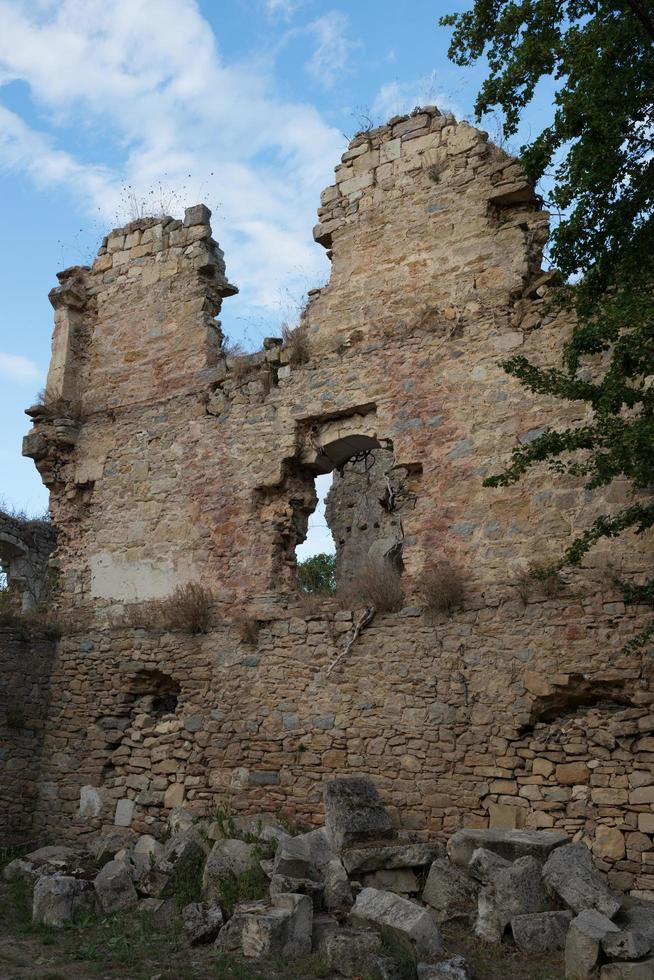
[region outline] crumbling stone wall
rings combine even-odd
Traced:
[[[61,791],[55,786],[50,787],[41,776],[41,755],[43,744],[43,733],[48,715],[50,673],[55,655],[55,643],[41,635],[29,636],[19,630],[0,626],[0,846],[11,846],[40,840],[39,833],[34,827],[35,808],[37,801],[44,807],[51,793],[58,797]]]
[[[651,540],[636,539],[597,548],[582,571],[568,575],[559,594],[523,594],[518,577],[531,562],[551,558],[600,512],[623,503],[626,487],[582,498],[572,477],[547,482],[536,472],[510,490],[484,490],[481,479],[504,464],[513,446],[561,419],[561,404],[529,395],[498,366],[502,355],[518,351],[545,364],[554,363],[570,324],[545,312],[552,276],[540,268],[548,221],[517,163],[470,126],[430,108],[354,139],[324,196],[315,238],[330,250],[331,283],[311,293],[301,326],[311,345],[307,360],[271,339],[255,356],[227,357],[217,317],[223,298],[234,294],[204,208],[188,209],[184,222],[151,218],[111,232],[92,268],[66,270],[54,292],[56,331],[45,405],[30,411],[35,423],[25,445],[51,490],[53,514],[59,527],[60,604],[90,625],[62,638],[55,667],[40,781],[58,792],[58,805],[38,792],[36,827],[76,836],[115,819],[145,829],[182,800],[197,808],[277,809],[315,824],[321,817],[321,784],[328,774],[370,772],[403,827],[449,831],[462,824],[561,825],[598,847],[607,828],[624,836],[625,857],[601,855],[632,889],[649,890],[653,833],[635,826],[654,813],[647,751],[634,736],[612,733],[611,725],[636,725],[646,740],[653,700],[649,651],[623,652],[625,643],[642,629],[649,610],[624,606],[613,584],[615,574],[647,573]],[[331,669],[352,626],[352,614],[329,606],[309,615],[295,600],[295,551],[316,502],[314,478],[369,450],[392,455],[398,484],[392,515],[400,528],[407,607],[399,616],[378,616],[343,662]],[[198,579],[215,593],[215,630],[203,637],[129,627],[126,606],[168,594],[179,584]],[[417,598],[422,569],[435,558],[455,562],[465,577],[464,607],[448,620],[423,617]],[[616,739],[616,748],[555,728],[560,712],[584,725],[594,709],[601,711],[596,729]],[[261,625],[256,645],[245,645],[236,619],[245,613]],[[586,765],[587,780],[568,784],[567,756]],[[636,851],[630,832],[646,836],[648,850]],[[566,420],[582,420],[573,405]]]
[[[56,531],[48,521],[22,519],[0,512],[0,569],[6,577],[7,586],[19,610],[27,611],[36,605],[44,592],[48,577],[48,562],[56,544]]]

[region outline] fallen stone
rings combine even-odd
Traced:
[[[379,841],[396,835],[388,812],[382,803],[373,782],[365,777],[347,777],[330,780],[324,786],[325,828],[330,845],[337,851],[370,841]]]
[[[170,811],[167,822],[170,830],[173,835],[190,830],[194,824],[194,819],[192,814],[188,810],[181,806],[177,806]]]
[[[261,958],[275,956],[293,959],[307,955],[311,952],[312,934],[312,919],[313,913],[311,900],[307,896],[287,894],[275,896],[273,906],[255,914],[246,914],[241,933],[241,947],[243,955],[247,958]]]
[[[574,914],[569,911],[550,911],[516,916],[511,919],[511,928],[514,940],[519,949],[529,954],[548,954],[565,949],[568,929]]]
[[[600,972],[600,980],[652,980],[654,977],[654,958],[650,958],[646,960],[632,963],[611,963],[603,966]]]
[[[183,928],[191,944],[200,944],[214,941],[224,923],[224,917],[219,905],[208,903],[193,903],[186,906],[182,911]]]
[[[25,881],[31,888],[36,880],[42,875],[42,871],[30,862],[20,858],[17,858],[7,864],[3,870],[2,875],[3,879],[8,882]]]
[[[215,945],[227,951],[232,952],[240,950],[242,945],[242,935],[245,924],[250,916],[264,914],[270,906],[265,900],[243,903],[236,905],[230,918],[220,931]]]
[[[417,970],[418,980],[474,980],[475,976],[473,968],[462,956],[457,955],[449,959],[436,964],[419,964]]]
[[[447,844],[447,854],[453,863],[465,868],[469,863],[476,848],[483,848],[491,851],[510,861],[526,856],[532,856],[544,862],[554,850],[569,842],[569,838],[565,834],[555,831],[476,829],[462,829],[451,836]]]
[[[115,859],[105,864],[96,877],[93,885],[103,911],[107,914],[131,908],[137,905],[138,897],[127,863]]]
[[[255,865],[256,859],[256,846],[237,839],[223,839],[215,843],[206,861],[202,879],[202,888],[203,894],[208,900],[217,901],[221,898],[221,882],[233,876],[238,877]]]
[[[325,890],[322,882],[311,879],[296,879],[286,876],[273,874],[270,880],[269,893],[271,897],[283,894],[293,893],[306,895],[311,898],[313,907],[316,912],[321,911],[325,905],[324,894]]]
[[[427,910],[413,902],[389,892],[364,887],[357,897],[351,914],[353,922],[379,929],[386,929],[410,951],[415,953],[418,959],[430,962],[441,952],[442,946],[440,934],[435,922]]]
[[[176,876],[183,873],[194,865],[203,861],[206,855],[206,846],[199,832],[193,827],[188,830],[182,830],[175,834],[165,843],[163,859],[160,864],[160,869]]]
[[[56,874],[38,878],[34,888],[32,911],[32,919],[34,923],[58,927],[80,916],[94,913],[96,908],[95,897],[91,883],[81,879]]]
[[[600,960],[601,942],[608,934],[619,931],[618,927],[604,915],[594,910],[585,910],[575,917],[570,924],[566,940],[565,951],[566,980],[585,980],[596,977]]]
[[[640,959],[652,950],[653,944],[649,937],[643,933],[632,929],[622,929],[617,932],[611,932],[602,939],[601,946],[606,956],[610,959],[628,961]]]
[[[365,887],[370,887],[388,891],[398,894],[417,894],[420,888],[416,873],[411,868],[397,868],[399,869],[380,870],[362,875],[362,882]]]
[[[340,912],[349,911],[354,901],[350,884],[347,874],[340,860],[332,859],[324,868],[324,903],[328,912]]]
[[[489,942],[496,943],[501,942],[506,928],[514,917],[547,911],[551,909],[551,904],[541,879],[541,866],[537,859],[529,855],[518,859],[508,866],[497,871],[490,883],[482,888],[478,897],[478,911],[475,926],[475,934]]]
[[[132,845],[135,839],[135,833],[129,829],[123,829],[110,832],[93,837],[87,844],[87,849],[93,858],[98,867],[110,860],[114,858],[119,851]]]
[[[274,861],[274,873],[296,878],[303,878],[320,877],[322,870],[337,856],[330,844],[324,827],[292,838],[283,842],[277,850]]]
[[[467,918],[473,915],[476,907],[479,884],[460,868],[451,864],[447,858],[439,858],[432,863],[422,895],[422,900],[434,910],[437,921],[442,922],[452,918]]]
[[[25,855],[24,860],[39,868],[46,866],[63,869],[76,868],[80,867],[81,857],[79,852],[72,848],[66,846],[50,845],[35,850]]]
[[[388,956],[375,953],[370,956],[364,976],[370,980],[415,980],[416,976],[415,968],[412,962],[404,960],[400,961]]]
[[[474,850],[468,866],[468,870],[473,877],[484,884],[488,884],[496,873],[503,868],[508,867],[511,862],[497,854],[484,848],[478,848]]]
[[[543,869],[543,878],[549,888],[557,894],[570,908],[579,913],[585,910],[594,909],[611,919],[620,910],[620,901],[610,890],[601,874],[595,867],[590,853],[584,844],[580,842],[558,847],[548,859]]]
[[[383,845],[345,850],[342,855],[342,861],[349,874],[406,868],[416,868],[428,866],[437,858],[444,856],[444,845],[440,842],[428,842],[388,845]]]
[[[343,928],[325,932],[317,948],[318,952],[325,961],[328,967],[343,976],[350,977],[365,970],[371,955],[381,949],[381,938],[375,931],[350,928]]]
[[[622,930],[629,929],[642,934],[648,939],[654,948],[654,903],[644,902],[646,903],[634,902],[627,898],[614,920],[616,925]]]

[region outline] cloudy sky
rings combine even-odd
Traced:
[[[242,291],[223,307],[223,325],[230,336],[253,348],[295,311],[307,289],[326,280],[327,266],[323,251],[310,239],[321,189],[333,181],[333,169],[348,139],[368,117],[377,123],[419,104],[434,103],[469,118],[481,71],[457,69],[446,60],[448,33],[437,24],[439,14],[468,6],[463,0],[414,0],[409,5],[390,0],[360,0],[348,4],[323,0],[0,0],[0,418],[0,496],[7,504],[37,512],[45,507],[46,495],[31,461],[20,458],[20,443],[28,421],[23,413],[45,381],[53,315],[46,296],[60,268],[90,261],[105,231],[132,218],[132,209],[144,201],[175,214],[200,200],[212,207],[214,232],[225,251],[229,277]]]

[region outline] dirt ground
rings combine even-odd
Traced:
[[[338,980],[317,955],[293,963],[268,961],[253,963],[220,953],[211,946],[189,948],[176,916],[169,916],[167,921],[158,921],[156,917],[145,913],[123,913],[100,920],[86,920],[59,930],[31,924],[29,896],[14,886],[3,884],[0,888],[0,980],[154,980],[313,980],[319,978]],[[495,947],[479,942],[463,927],[450,925],[443,928],[448,954],[461,953],[475,966],[477,980],[564,980],[563,956],[528,959],[507,946]],[[359,980],[367,980],[364,972]]]

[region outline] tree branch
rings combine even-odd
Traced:
[[[642,6],[639,0],[626,0],[628,5],[639,20],[652,40],[654,40],[654,24],[647,11]]]

